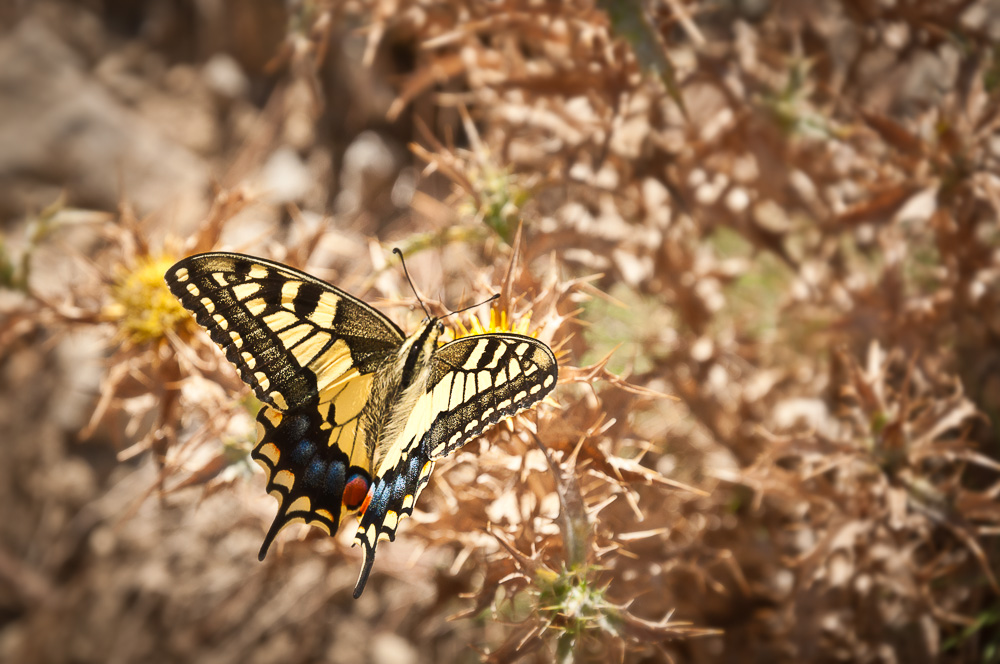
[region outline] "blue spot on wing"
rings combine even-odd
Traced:
[[[375,517],[374,521],[380,526],[384,519],[385,513],[388,508],[391,494],[390,493],[391,485],[387,482],[382,481],[376,489],[365,514],[372,513]]]
[[[297,444],[292,453],[292,457],[295,462],[303,465],[309,462],[316,452],[317,446],[308,439],[303,439]]]
[[[305,436],[309,428],[309,418],[305,415],[301,413],[291,413],[286,415],[279,426],[283,437],[294,440]]]
[[[339,496],[343,493],[345,482],[345,465],[338,461],[334,461],[329,465],[324,483],[324,488],[328,493],[332,493]]]
[[[307,465],[302,477],[302,481],[305,489],[312,490],[322,487],[325,483],[325,478],[327,474],[327,465],[322,459],[314,458]]]
[[[396,478],[391,487],[391,494],[389,500],[390,504],[396,505],[401,503],[407,492],[407,482],[405,476],[401,476]]]

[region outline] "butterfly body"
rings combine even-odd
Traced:
[[[415,501],[431,475],[435,460],[449,454],[497,422],[539,401],[554,388],[558,370],[553,351],[535,338],[514,334],[494,333],[464,337],[439,346],[443,325],[431,316],[409,337],[380,312],[354,297],[300,271],[259,258],[222,252],[191,256],[174,265],[165,276],[171,290],[202,324],[264,405],[258,415],[258,440],[252,455],[268,473],[267,490],[279,500],[279,510],[261,546],[261,560],[281,527],[300,520],[335,534],[345,518],[356,514],[360,520],[354,542],[361,545],[366,558],[354,593],[357,598],[364,589],[380,539],[394,539],[399,520],[412,513]]]

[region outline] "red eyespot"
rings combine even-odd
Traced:
[[[353,474],[346,483],[344,488],[342,501],[345,507],[350,510],[358,510],[360,505],[360,511],[363,512],[370,498],[369,494],[370,482],[368,478],[364,475],[358,474]]]

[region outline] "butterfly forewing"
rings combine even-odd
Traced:
[[[365,564],[355,592],[357,597],[363,589],[379,539],[393,540],[399,521],[412,513],[414,503],[432,471],[434,460],[447,455],[498,422],[526,408],[545,397],[555,386],[558,376],[557,362],[550,348],[534,338],[511,334],[487,334],[458,339],[439,348],[431,358],[430,376],[424,394],[419,398],[399,436],[376,466],[371,500],[361,518],[356,539],[365,551]]]
[[[440,348],[433,358],[433,367],[427,395],[434,417],[431,427],[421,436],[420,445],[433,460],[447,455],[496,423],[534,404],[552,391],[558,379],[558,367],[555,357],[547,345],[531,337],[511,334],[488,334],[455,340]]]
[[[328,389],[353,370],[360,374],[370,373],[403,342],[402,332],[388,318],[354,297],[304,273],[270,261],[227,253],[212,253],[193,256],[180,261],[168,271],[166,278],[171,291],[208,331],[261,401],[280,410],[293,409],[315,401],[328,399]]]

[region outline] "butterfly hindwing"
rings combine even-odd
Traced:
[[[368,493],[371,482],[370,468],[358,414],[337,426],[324,418],[318,408],[305,407],[284,413],[265,405],[258,415],[258,442],[251,455],[263,467],[267,476],[266,490],[279,500],[279,507],[259,552],[259,559],[263,560],[270,545],[279,531],[288,524],[299,521],[318,526],[331,535],[336,533],[343,519],[360,509]]]
[[[486,334],[458,339],[442,346],[432,355],[430,374],[424,393],[418,399],[400,435],[375,468],[371,500],[361,517],[355,541],[364,548],[365,562],[355,593],[357,598],[364,585],[380,539],[393,540],[400,520],[412,513],[413,504],[429,478],[435,460],[447,455],[501,420],[513,415],[545,397],[555,386],[558,376],[557,361],[548,346],[531,337],[512,334]]]
[[[261,401],[280,410],[294,409],[327,396],[328,388],[354,369],[360,374],[372,373],[388,354],[396,350],[403,341],[403,334],[396,325],[375,309],[350,295],[300,271],[263,259],[221,252],[196,255],[183,259],[168,271],[166,278],[171,291],[208,331]]]
[[[375,482],[371,492],[371,499],[361,517],[355,543],[361,543],[364,560],[353,596],[358,599],[363,591],[372,567],[378,542],[383,539],[394,540],[398,524],[404,517],[412,515],[414,503],[429,480],[434,464],[419,447],[394,469]]]

